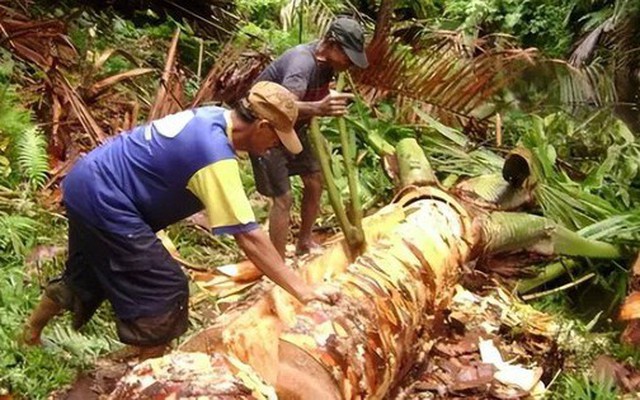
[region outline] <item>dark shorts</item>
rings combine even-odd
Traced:
[[[153,346],[166,343],[186,332],[188,322],[188,281],[180,266],[169,254],[151,229],[132,235],[119,235],[99,230],[83,222],[80,218],[68,212],[69,224],[68,259],[62,277],[52,280],[45,289],[48,296],[73,313],[73,324],[75,329],[82,327],[92,316],[104,300],[109,300],[115,311],[118,335],[123,343],[141,346]]]
[[[265,196],[272,197],[278,197],[290,191],[290,181],[288,177],[298,175],[306,175],[320,171],[319,163],[312,149],[310,141],[306,132],[307,128],[305,127],[298,130],[298,134],[303,145],[303,149],[301,153],[297,155],[293,155],[282,147],[272,149],[262,156],[256,157],[252,156],[251,161],[254,173],[256,188],[258,192]]]

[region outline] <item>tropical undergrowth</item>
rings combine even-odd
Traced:
[[[61,215],[43,209],[38,201],[39,191],[47,181],[48,169],[46,141],[29,111],[23,108],[16,93],[17,88],[10,83],[11,64],[3,57],[0,82],[0,158],[0,327],[0,391],[9,392],[15,396],[33,399],[44,398],[52,391],[70,382],[79,368],[86,367],[101,354],[114,346],[114,333],[109,324],[110,317],[107,310],[100,310],[96,318],[80,333],[72,331],[66,318],[57,321],[45,330],[46,341],[44,346],[31,348],[23,346],[20,342],[23,325],[29,313],[39,299],[42,286],[61,271],[63,256],[59,250],[64,248],[66,221]]]

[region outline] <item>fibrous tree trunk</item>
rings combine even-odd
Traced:
[[[304,271],[305,279],[310,282],[328,281],[340,288],[343,297],[333,305],[316,302],[303,306],[277,286],[250,309],[228,323],[221,329],[193,339],[195,349],[187,343],[183,348],[190,350],[225,352],[235,356],[252,367],[262,377],[277,388],[281,398],[381,398],[412,364],[415,354],[413,347],[420,332],[447,304],[460,267],[470,253],[469,243],[474,243],[470,217],[462,206],[452,197],[437,189],[426,188],[413,190],[365,221],[369,244],[367,251],[353,263],[349,264],[344,249],[344,241],[340,241],[322,255],[311,262]],[[126,383],[112,398],[123,398],[120,393],[132,394]]]

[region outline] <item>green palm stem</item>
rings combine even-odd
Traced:
[[[604,242],[587,239],[572,231],[559,225],[553,221],[543,217],[522,213],[494,212],[481,218],[484,252],[489,253],[497,253],[524,250],[533,251],[541,254],[554,255],[560,255],[581,256],[597,258],[617,258],[621,256],[620,250],[615,246]]]
[[[546,265],[543,269],[537,276],[519,281],[516,287],[517,294],[526,294],[543,285],[554,280],[563,275],[575,269],[580,264],[572,259],[565,260],[556,262]]]
[[[315,117],[311,120],[309,133],[314,151],[319,161],[323,177],[329,198],[331,204],[350,249],[351,254],[354,259],[361,249],[364,242],[362,232],[357,229],[349,220],[342,202],[340,194],[332,174],[328,152],[324,144],[317,119]]]
[[[401,186],[403,187],[411,185],[420,186],[437,185],[438,181],[424,152],[417,142],[415,138],[407,138],[399,141],[396,147],[396,152]]]
[[[356,151],[355,146],[355,136],[349,134],[346,125],[346,120],[342,117],[338,117],[337,121],[342,149],[343,159],[347,176],[350,200],[347,216],[351,224],[357,230],[354,234],[354,241],[352,249],[360,248],[362,250],[364,239],[364,234],[362,226],[363,211],[358,191],[357,172],[355,164]],[[345,85],[345,76],[342,72],[338,78],[336,90],[341,92]]]

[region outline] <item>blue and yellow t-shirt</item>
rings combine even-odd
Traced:
[[[230,142],[231,124],[227,110],[216,107],[203,107],[177,113],[121,134],[102,146],[98,147],[78,162],[63,182],[63,201],[69,210],[100,229],[119,234],[135,234],[151,227],[155,232],[205,208],[214,233],[227,233],[232,234],[250,231],[257,228],[254,215],[241,183],[238,163]]]

